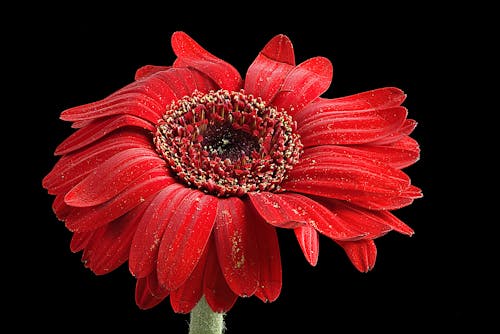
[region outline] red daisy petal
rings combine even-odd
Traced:
[[[104,233],[105,231],[105,226],[101,226],[101,227],[93,231],[92,235],[90,239],[83,250],[83,254],[82,255],[81,260],[85,267],[88,268],[87,264],[95,255],[92,249],[91,250],[88,246],[95,242],[95,240],[99,240]]]
[[[240,75],[236,69],[231,65],[208,52],[184,32],[178,31],[172,35],[171,42],[173,51],[182,63],[201,71],[214,80],[219,87],[231,91],[236,91],[240,89],[242,85],[242,80]],[[178,66],[178,64],[174,64],[174,66]]]
[[[375,264],[376,260],[377,251],[376,246],[374,241],[369,239],[364,240],[341,242],[337,243],[343,248],[353,265],[361,272],[367,272],[373,268]]]
[[[82,232],[96,229],[118,218],[146,200],[150,196],[176,181],[167,175],[165,168],[161,167],[150,171],[135,180],[129,186],[129,188],[123,191],[112,199],[97,206],[84,208],[72,208],[71,212],[65,218],[65,224],[68,229],[73,232]]]
[[[167,107],[175,100],[177,100],[185,96],[191,95],[196,90],[205,93],[211,90],[218,88],[216,84],[206,75],[192,68],[172,68],[167,71],[158,73],[157,78],[163,82],[162,88],[170,90],[168,94],[164,92],[160,101]]]
[[[343,211],[355,216],[359,214],[363,215],[366,219],[374,220],[389,227],[390,229],[409,236],[414,234],[414,230],[404,223],[390,212],[385,210],[375,210],[363,208],[352,204],[341,201],[330,199],[322,199],[322,203],[330,202],[332,206],[340,206],[344,207]],[[362,218],[358,218],[361,223],[364,219]],[[329,206],[328,203],[324,205]]]
[[[283,188],[292,191],[325,197],[347,200],[352,200],[363,194],[379,194],[394,197],[398,196],[410,187],[410,179],[406,174],[384,163],[358,155],[353,155],[345,151],[343,147],[329,145],[310,148],[305,151],[299,162],[289,173],[289,178],[282,183]]]
[[[378,216],[385,224],[389,226],[394,230],[400,233],[410,236],[414,234],[414,230],[404,223],[390,212],[388,211],[375,211],[377,212],[372,212],[372,214]]]
[[[92,239],[85,247],[85,251],[90,254],[86,258],[85,266],[91,270],[97,275],[101,275],[106,274],[114,270],[127,261],[129,257],[130,248],[133,236],[135,232],[137,225],[149,203],[145,202],[123,216],[100,228],[103,232],[95,235]]]
[[[42,181],[42,186],[47,189],[50,194],[57,194],[66,193],[73,187],[104,162],[120,152],[132,148],[146,148],[151,146],[150,139],[137,131],[123,130],[120,133],[112,134],[98,141],[96,144],[72,153],[61,157],[50,172],[46,175]]]
[[[234,197],[219,200],[214,232],[218,257],[222,272],[231,290],[240,296],[250,296],[254,294],[257,288],[259,281],[259,257],[257,245],[258,236],[253,223],[250,223],[249,216],[251,214],[246,205],[240,198]]]
[[[141,148],[130,148],[115,155],[96,168],[93,173],[90,174],[67,193],[65,197],[65,201],[68,205],[76,207],[88,207],[101,204],[109,200],[130,186],[132,182],[142,175],[147,174],[151,170],[161,166],[165,166],[165,161],[157,156],[154,151]]]
[[[264,302],[271,302],[276,300],[280,293],[282,285],[282,273],[280,253],[277,235],[275,228],[265,223],[261,218],[254,214],[254,218],[249,221],[256,226],[257,243],[259,258],[259,283],[255,292],[255,295]]]
[[[299,123],[307,123],[307,119],[311,117],[316,117],[316,114],[324,112],[319,107],[325,108],[328,111],[336,111],[343,112],[350,111],[377,110],[386,109],[399,106],[402,104],[406,97],[405,93],[401,89],[394,87],[386,87],[367,91],[347,96],[331,99],[325,99],[321,98],[296,113],[294,119]]]
[[[153,265],[153,269],[147,277],[147,281],[149,290],[150,290],[152,295],[160,297],[161,296],[165,296],[165,295],[170,292],[164,287],[166,286],[161,285],[158,280],[157,264],[156,261]]]
[[[153,296],[150,291],[148,287],[146,278],[141,278],[136,280],[135,295],[135,301],[139,308],[145,310],[155,306],[161,301]]]
[[[380,218],[376,211],[369,210],[351,205],[343,201],[329,199],[319,201],[340,219],[346,222],[350,226],[358,230],[365,232],[366,234],[365,238],[369,238],[372,239],[380,237],[388,233],[392,228],[385,220]]]
[[[82,105],[73,107],[66,110],[61,113],[61,119],[76,122],[83,122],[100,118],[112,115],[130,114],[145,120],[154,125],[162,115],[164,106],[160,103],[166,98],[170,98],[170,101],[175,98],[175,93],[171,91],[170,85],[165,85],[165,82],[158,78],[161,72],[152,75],[133,82],[114,92],[108,96],[100,100]]]
[[[95,231],[87,231],[89,232],[73,233],[70,244],[70,250],[75,253],[82,251],[88,244],[92,238],[93,235]]]
[[[301,221],[314,227],[319,232],[335,240],[355,240],[366,236],[366,232],[361,230],[345,221],[335,213],[316,201],[303,195],[291,193],[284,193],[282,194],[274,194],[272,195],[282,197],[282,201],[287,201],[290,207],[294,207],[297,214],[301,216]],[[262,217],[266,220],[268,218]]]
[[[362,155],[386,163],[394,168],[402,169],[411,165],[418,161],[420,157],[420,148],[418,142],[412,138],[407,136],[405,136],[393,143],[376,145],[372,143],[367,145],[357,145],[350,148],[355,151],[357,155]]]
[[[260,97],[267,102],[271,101],[279,90],[283,83],[287,75],[295,66],[295,61],[292,43],[286,35],[278,35],[269,41],[248,69],[245,80],[244,87],[245,91],[249,94]]]
[[[257,211],[266,221],[268,223],[274,226],[282,228],[295,228],[304,224],[304,215],[297,211],[296,207],[289,203],[286,198],[280,195],[267,192],[252,192],[248,194],[254,207]]]
[[[89,125],[96,121],[92,119],[89,120],[86,120],[76,121],[71,124],[71,128],[75,129],[79,129]]]
[[[120,115],[107,118],[96,120],[87,126],[76,131],[61,143],[55,150],[55,155],[65,155],[82,148],[97,141],[112,132],[125,127],[138,127],[150,131],[154,131],[154,127],[148,122],[137,117],[129,115]]]
[[[144,278],[137,279],[135,291],[135,301],[138,307],[144,310],[149,309],[157,305],[165,299],[169,294],[169,290],[164,290],[159,294],[155,293],[153,289],[151,288],[150,283],[149,276]],[[156,269],[151,275],[156,276]]]
[[[166,107],[176,100],[186,95],[190,95],[194,89],[201,88],[202,91],[209,87],[211,88],[215,87],[211,80],[200,74],[197,71],[185,68],[170,68],[167,70],[158,72],[130,84],[103,99],[99,101],[71,108],[66,110],[61,113],[61,119],[69,121],[79,121],[99,118],[113,115],[126,114],[133,115],[154,124],[162,117]]]
[[[134,79],[136,80],[140,80],[142,79],[158,72],[165,71],[172,67],[168,66],[162,66],[150,65],[146,65],[141,67],[137,70],[136,71]]]
[[[227,312],[236,302],[238,295],[235,294],[228,285],[221,270],[217,257],[217,251],[215,247],[214,238],[211,238],[207,246],[208,250],[204,276],[203,289],[203,294],[208,304],[214,312],[223,313]]]
[[[153,73],[149,76],[135,81],[108,96],[106,99],[100,100],[101,104],[94,106],[103,108],[109,106],[111,101],[112,102],[122,96],[132,97],[130,98],[145,96],[156,102],[160,108],[164,108],[180,97],[184,96],[189,87],[186,87],[184,80],[179,80],[179,77],[184,75],[189,76],[192,71],[188,69],[179,69],[170,67],[165,70]],[[164,111],[160,111],[160,115],[162,115]],[[194,85],[191,82],[189,86]]]
[[[405,137],[409,136],[417,126],[417,122],[415,120],[411,119],[406,119],[402,126],[395,132],[392,133],[385,137],[370,143],[372,145],[389,145],[398,141]]]
[[[162,238],[164,231],[176,209],[181,203],[186,195],[193,191],[177,183],[175,183],[168,186],[157,193],[151,201],[150,205],[142,217],[137,227],[136,232],[133,238],[129,261],[129,268],[131,273],[136,277],[140,278],[149,275],[155,265],[160,242]]]
[[[60,119],[67,121],[77,121],[95,119],[115,115],[125,114],[132,115],[147,121],[152,124],[156,123],[164,111],[159,103],[150,97],[140,93],[133,92],[129,93],[116,93],[102,100],[74,107],[64,110],[61,114]]]
[[[416,199],[422,197],[422,191],[417,187],[410,185],[407,189],[396,195],[392,194],[379,194],[360,192],[352,192],[352,198],[351,203],[359,206],[373,210],[395,210],[409,205]]]
[[[301,140],[304,146],[308,147],[321,145],[352,144],[358,144],[371,142],[383,138],[396,131],[402,126],[406,119],[407,115],[407,110],[403,107],[395,107],[386,109],[376,110],[346,111],[329,111],[327,107],[317,106],[321,112],[314,114],[314,117],[309,117],[304,121],[298,124],[297,133],[301,134]]]
[[[72,208],[67,205],[64,201],[64,199],[65,193],[62,193],[55,196],[52,206],[52,209],[59,220],[64,221],[67,216],[71,213],[72,209]]]
[[[217,207],[217,198],[195,190],[188,194],[172,216],[161,240],[158,252],[158,280],[167,289],[171,291],[175,290],[183,284],[195,268],[206,246],[214,224]]]
[[[306,105],[317,98],[329,88],[333,74],[333,68],[331,63],[327,58],[319,57],[314,57],[298,65],[291,70],[286,77],[279,91],[271,103],[278,108],[283,108],[287,111],[289,115],[293,116]]]
[[[303,253],[306,259],[312,266],[316,266],[318,260],[319,252],[319,237],[317,231],[310,225],[304,225],[294,229],[295,234],[300,246]]]
[[[290,65],[295,66],[295,59],[293,47],[292,43],[286,35],[280,34],[274,37],[268,42],[260,53],[270,59],[274,60],[278,62],[285,63]]]
[[[207,246],[204,252],[195,268],[187,280],[183,283],[181,287],[170,293],[170,300],[172,308],[176,313],[187,314],[194,308],[202,296],[203,294],[203,280],[207,256]]]

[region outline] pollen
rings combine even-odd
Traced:
[[[280,191],[280,184],[298,160],[303,148],[299,135],[295,133],[296,125],[292,118],[284,111],[268,105],[259,98],[241,91],[235,92],[223,90],[204,93],[196,91],[191,95],[172,103],[158,123],[154,141],[158,153],[162,156],[173,173],[187,185],[218,197],[241,196],[251,191]]]

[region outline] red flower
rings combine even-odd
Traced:
[[[130,272],[137,278],[136,301],[140,308],[151,308],[169,296],[174,312],[189,313],[203,294],[214,312],[227,312],[239,296],[256,296],[264,301],[274,301],[280,293],[282,284],[280,254],[275,227],[293,230],[307,261],[313,266],[317,263],[319,247],[318,233],[325,235],[341,246],[357,269],[365,273],[374,266],[376,257],[375,239],[393,230],[408,235],[414,231],[389,212],[408,205],[422,193],[402,170],[419,159],[419,144],[409,136],[416,125],[402,105],[405,95],[400,89],[389,87],[333,99],[319,97],[329,88],[333,72],[330,60],[316,56],[296,66],[291,41],[284,35],[275,36],[260,52],[243,79],[234,67],[209,53],[182,31],[172,35],[172,46],[177,58],[172,66],[145,66],[137,71],[135,81],[102,100],[62,111],[61,119],[71,122],[76,131],[59,145],[54,153],[61,157],[43,181],[43,187],[54,196],[53,211],[73,234],[70,247],[73,252],[83,251],[82,260],[96,275],[108,273],[128,261]]]

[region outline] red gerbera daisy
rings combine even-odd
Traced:
[[[214,312],[227,312],[239,297],[256,296],[264,301],[273,301],[279,296],[282,285],[280,254],[276,228],[292,229],[308,263],[317,264],[319,247],[318,233],[327,236],[343,248],[355,267],[364,273],[374,267],[376,256],[375,239],[393,230],[408,236],[414,231],[389,211],[408,205],[423,195],[402,169],[419,160],[419,145],[410,135],[416,125],[402,105],[406,94],[398,88],[388,87],[334,99],[321,98],[332,81],[332,65],[327,58],[315,57],[296,65],[291,41],[284,35],[275,36],[260,52],[243,79],[234,67],[208,52],[182,31],[172,34],[172,48],[177,57],[172,66],[144,66],[137,71],[135,81],[99,101],[68,109],[62,112],[60,119],[71,122],[76,131],[60,144],[54,153],[61,157],[43,181],[43,187],[54,196],[53,211],[73,234],[70,247],[73,252],[83,251],[82,262],[96,274],[106,274],[127,262],[131,273],[137,278],[136,303],[142,309],[152,308],[168,296],[174,312],[189,313],[203,296]]]

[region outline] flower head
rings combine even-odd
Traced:
[[[274,301],[280,294],[282,283],[280,253],[276,228],[290,229],[294,233],[307,261],[313,266],[318,262],[319,234],[325,235],[342,247],[355,267],[364,273],[374,267],[376,256],[375,239],[393,231],[412,236],[413,230],[390,212],[408,205],[423,195],[402,169],[419,160],[419,145],[410,135],[416,125],[402,105],[406,95],[399,88],[387,87],[333,99],[320,97],[330,86],[333,70],[328,58],[314,57],[296,65],[292,44],[286,36],[278,35],[269,41],[247,70],[244,80],[233,66],[208,52],[182,31],[172,34],[172,47],[177,57],[172,66],[144,66],[137,71],[135,81],[99,101],[71,108],[62,112],[61,119],[71,122],[75,131],[57,147],[58,162],[43,180],[43,187],[54,196],[53,211],[73,234],[70,247],[73,252],[83,251],[82,260],[96,275],[106,274],[127,262],[131,273],[137,278],[136,301],[140,309],[153,307],[168,297],[175,312],[189,313],[203,295],[214,312],[227,312],[239,297],[256,296],[264,301]]]

